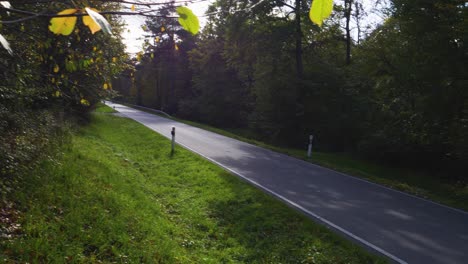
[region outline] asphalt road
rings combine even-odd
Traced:
[[[107,103],[124,115],[139,122],[157,132],[169,138],[172,125],[176,127],[176,142],[221,166],[254,185],[273,195],[306,214],[316,221],[323,223],[337,232],[359,243],[367,248],[380,253],[399,263],[431,263],[464,264],[468,263],[468,213],[441,205],[318,166],[281,154],[194,127],[117,104]]]

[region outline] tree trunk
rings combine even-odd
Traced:
[[[295,0],[295,11],[296,33],[296,66],[298,80],[303,78],[303,66],[302,55],[303,51],[302,50],[302,39],[301,18],[301,0]]]
[[[345,29],[346,33],[346,65],[349,65],[351,62],[351,34],[350,23],[352,8],[352,4],[353,0],[345,0],[345,13],[346,25]]]
[[[362,7],[362,5],[357,1],[354,2],[355,13],[355,17],[357,33],[357,45],[360,45],[361,37],[361,31],[362,33],[361,24],[361,16],[362,16],[361,12],[363,12]]]

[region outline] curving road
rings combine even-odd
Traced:
[[[372,251],[376,251],[398,263],[425,264],[429,263],[468,264],[468,213],[441,205],[353,177],[265,149],[178,122],[121,105],[107,102],[109,106],[113,107],[122,114],[169,138],[171,126],[175,126],[177,131],[176,139],[177,143],[193,151],[228,170],[254,185],[273,195],[348,238],[359,243]]]

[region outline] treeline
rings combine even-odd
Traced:
[[[137,72],[128,72],[127,77],[120,80],[123,98],[138,104],[163,110],[178,116],[226,128],[244,128],[269,141],[288,146],[305,146],[309,134],[315,135],[316,145],[321,150],[355,152],[377,159],[400,164],[464,170],[468,161],[468,6],[464,1],[442,0],[429,1],[417,0],[392,0],[381,10],[388,18],[371,31],[364,32],[365,13],[360,0],[336,1],[333,16],[321,27],[311,24],[307,17],[311,1],[272,1],[244,0],[239,1],[217,0],[209,9],[210,17],[201,35],[194,37],[181,30],[174,21],[167,19],[151,19],[146,22],[148,37],[145,50],[137,64]],[[170,4],[161,10],[162,14],[172,12]],[[359,35],[352,33],[357,25]]]
[[[9,182],[17,180],[18,173],[33,167],[36,161],[49,154],[52,145],[60,144],[66,137],[67,128],[77,121],[85,121],[91,107],[110,92],[102,88],[111,83],[111,76],[116,75],[125,67],[121,60],[125,60],[124,47],[120,40],[98,33],[94,34],[79,21],[71,36],[56,35],[48,30],[50,18],[42,17],[28,20],[21,14],[0,10],[0,32],[10,43],[14,54],[9,54],[6,49],[0,48],[0,194],[5,195]],[[13,8],[30,12],[54,14],[70,7],[70,3],[59,3],[55,1],[11,1]],[[96,8],[104,10],[115,10],[120,7],[116,4],[107,4],[100,1],[74,1],[79,6],[85,6],[85,2]],[[118,21],[109,17],[117,34],[121,28]],[[14,21],[9,23],[3,23],[3,21]]]

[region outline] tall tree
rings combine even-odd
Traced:
[[[361,66],[366,70],[364,75],[369,77],[373,84],[374,100],[378,102],[379,114],[367,145],[373,146],[374,151],[383,149],[394,158],[416,161],[436,160],[443,162],[461,161],[466,160],[467,147],[465,137],[460,136],[467,127],[463,121],[466,116],[467,94],[465,76],[468,76],[467,62],[468,62],[466,42],[468,36],[466,20],[468,9],[465,4],[455,4],[449,0],[425,1],[416,1],[394,0],[392,7],[392,16],[363,43]]]

